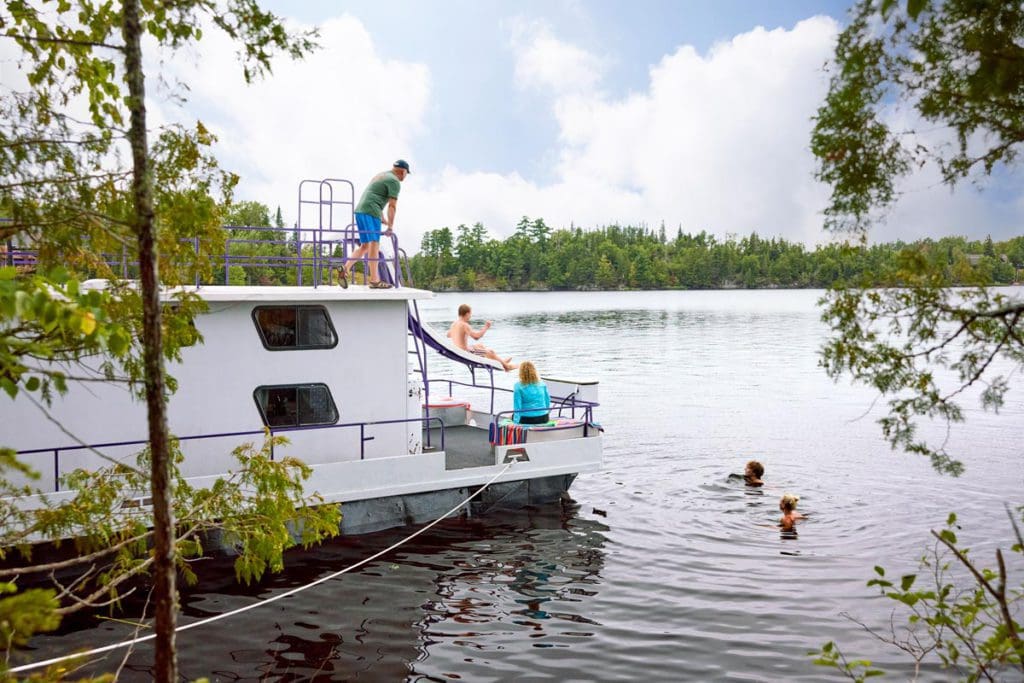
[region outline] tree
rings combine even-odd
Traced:
[[[271,228],[270,208],[260,202],[250,201],[228,203],[224,208],[224,222],[229,231],[226,251],[236,263],[240,259],[244,264],[242,280],[230,280],[230,284],[244,284],[251,282],[262,285],[283,284],[286,274],[273,266],[294,252],[294,245],[289,245],[288,235],[280,225],[277,230],[260,228]],[[281,220],[279,207],[275,221]],[[223,273],[217,273],[218,279],[223,277]]]
[[[1024,5],[993,0],[907,0],[905,6],[895,0],[861,1],[851,10],[851,21],[838,39],[829,90],[812,132],[812,149],[818,160],[817,178],[832,187],[831,200],[825,212],[827,228],[860,236],[898,199],[897,180],[921,165],[935,165],[950,186],[1015,163],[1024,139]],[[983,407],[998,410],[1009,387],[1008,375],[992,375],[993,362],[1001,357],[1016,366],[1024,361],[1024,303],[988,289],[975,270],[964,283],[975,287],[962,293],[947,289],[939,265],[911,251],[878,283],[894,287],[876,291],[863,286],[833,291],[826,297],[824,318],[834,331],[824,350],[824,367],[834,379],[847,374],[889,396],[890,414],[881,421],[884,433],[893,445],[930,456],[937,469],[956,474],[962,465],[940,446],[916,436],[920,417],[957,422],[964,418],[957,400],[971,386],[984,385],[979,397]],[[955,140],[934,143],[914,130],[894,130],[888,122],[892,106],[911,108],[926,127],[947,130]],[[956,379],[945,385],[939,378],[947,371]]]
[[[917,167],[935,166],[950,187],[967,179],[978,180],[1016,163],[1024,137],[1024,5],[993,0],[860,0],[851,11],[851,21],[838,39],[829,90],[812,132],[812,149],[818,160],[817,178],[832,187],[831,200],[825,212],[826,228],[865,238],[867,230],[899,199],[898,181]],[[916,436],[920,418],[960,422],[964,415],[956,399],[977,384],[983,408],[998,409],[1010,387],[1010,374],[994,373],[993,364],[1000,358],[1015,369],[1024,364],[1024,303],[988,289],[984,269],[971,269],[964,252],[949,245],[944,249],[903,249],[894,267],[880,278],[889,288],[868,288],[867,282],[828,293],[823,317],[833,331],[823,350],[823,365],[834,379],[848,374],[889,397],[889,414],[881,420],[883,432],[893,446],[930,456],[936,471],[957,475],[964,466],[944,449]],[[921,562],[935,584],[918,590],[915,575],[902,576],[898,588],[879,566],[871,584],[909,611],[905,631],[875,635],[912,656],[918,666],[926,657],[937,656],[943,666],[959,669],[969,680],[994,680],[1005,672],[1024,673],[1024,654],[1018,617],[1021,588],[1007,590],[1009,580],[1002,552],[996,551],[997,569],[980,568],[957,543],[952,514],[945,530],[936,533],[936,551]],[[868,660],[849,660],[833,642],[824,645],[816,662],[835,667],[857,681],[879,674]],[[890,123],[894,107],[911,109],[923,130],[894,130]],[[970,575],[973,587],[948,578],[949,561],[940,551],[950,554]],[[1024,506],[1011,513],[1012,553],[1024,550],[1017,519],[1024,518]],[[949,263],[973,287],[958,292],[948,289]],[[945,132],[937,139],[923,128]]]
[[[260,202],[250,201],[232,202],[224,208],[224,225],[244,227],[271,227],[271,221],[269,208]],[[280,211],[278,207],[277,218],[280,219]]]
[[[165,128],[151,147],[148,136],[142,50],[143,37],[161,49],[174,49],[201,39],[204,18],[239,43],[245,80],[269,73],[270,57],[281,50],[296,58],[313,47],[311,35],[290,36],[275,16],[260,9],[255,0],[187,0],[170,4],[141,0],[113,3],[84,0],[37,4],[24,0],[11,0],[0,13],[1,36],[18,44],[26,89],[3,94],[0,132],[0,209],[10,217],[2,236],[26,236],[39,245],[41,265],[63,258],[80,272],[111,273],[102,249],[111,244],[124,248],[134,242],[137,255],[138,295],[125,288],[82,301],[74,278],[44,273],[11,285],[15,302],[28,290],[36,291],[43,306],[36,338],[17,328],[13,335],[15,349],[3,358],[4,388],[9,392],[63,390],[65,379],[56,370],[34,370],[21,360],[33,357],[55,337],[71,344],[60,347],[70,357],[96,343],[120,359],[130,380],[143,382],[148,416],[150,449],[148,463],[153,501],[153,570],[156,642],[155,675],[162,682],[176,679],[174,636],[176,594],[174,524],[171,484],[172,458],[165,408],[167,385],[163,358],[176,356],[176,346],[166,347],[162,329],[180,326],[162,310],[158,293],[161,282],[175,284],[210,265],[187,255],[193,245],[182,245],[176,232],[186,226],[195,238],[212,234],[219,218],[210,189],[229,191],[237,179],[220,171],[206,151],[213,139],[200,123],[194,130]],[[96,312],[120,314],[98,322]],[[25,311],[15,310],[4,322],[13,322]],[[129,330],[141,332],[138,350],[134,342]],[[187,316],[196,306],[185,306],[178,314]],[[217,238],[202,241],[216,248]],[[106,334],[95,331],[110,324]]]

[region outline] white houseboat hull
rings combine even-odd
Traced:
[[[167,368],[179,383],[167,406],[171,432],[182,439],[182,474],[195,485],[207,484],[233,467],[232,450],[244,443],[260,443],[267,425],[291,442],[276,449],[275,456],[295,456],[313,467],[306,491],[343,506],[343,533],[356,533],[433,519],[458,504],[513,462],[476,503],[471,515],[494,507],[550,502],[565,493],[577,474],[600,470],[602,459],[600,429],[581,419],[556,432],[527,435],[523,444],[494,445],[487,430],[495,418],[488,407],[477,406],[445,428],[445,448],[441,450],[441,420],[430,420],[432,448],[424,449],[420,378],[410,381],[409,303],[433,296],[430,292],[407,287],[379,291],[364,287],[254,287],[210,286],[196,290],[210,308],[194,322],[205,341],[182,352],[182,361]],[[0,444],[14,449],[43,476],[32,484],[52,500],[73,494],[61,489],[61,477],[77,468],[96,468],[109,464],[81,444],[107,444],[98,449],[110,458],[131,460],[144,445],[147,431],[144,408],[122,384],[73,383],[67,395],[56,398],[47,415],[30,401],[4,399]],[[289,344],[301,326],[297,322],[280,333],[286,344],[279,347],[266,320],[299,319],[300,315],[327,316],[333,339],[324,326],[312,344]],[[301,425],[304,410],[323,424]],[[24,498],[27,506],[40,504],[40,496]],[[298,420],[293,426],[279,420]]]

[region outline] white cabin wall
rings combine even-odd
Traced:
[[[133,400],[126,384],[69,380],[67,395],[55,395],[51,405],[46,406],[35,393],[30,396],[43,407],[36,406],[23,391],[13,400],[5,393],[0,394],[0,445],[19,451],[43,448],[69,447],[78,445],[143,440],[148,439],[145,405]],[[24,479],[14,471],[6,475],[12,482],[31,484],[45,491],[55,491],[54,457],[52,453],[22,455],[22,460],[38,471],[41,476],[39,480]],[[58,473],[63,474],[78,468],[97,468],[110,462],[91,450],[79,449],[60,453]],[[136,445],[129,447],[104,447],[97,450],[110,459],[134,461],[134,455],[145,446]],[[88,375],[81,368],[64,367],[69,376]]]
[[[403,418],[406,412],[406,305],[404,301],[337,301],[324,303],[338,335],[338,345],[332,349],[272,351],[263,347],[251,313],[257,304],[234,304],[216,315],[204,315],[195,322],[205,340],[204,346],[185,350],[179,374],[180,388],[169,404],[169,421],[176,434],[185,435],[184,426],[193,434],[258,430],[263,428],[253,393],[259,385],[322,383],[328,386],[339,413],[339,424]],[[295,431],[284,433],[292,443],[275,451],[279,454],[293,455],[313,464],[360,458],[358,427]],[[186,475],[204,475],[224,471],[224,459],[234,446],[247,441],[261,443],[261,437],[234,437],[187,444]],[[365,458],[405,454],[407,437],[403,425],[367,426]]]
[[[271,351],[263,347],[251,313],[257,305],[288,305],[290,301],[210,302],[210,313],[199,316],[195,322],[205,343],[182,350],[182,362],[169,365],[169,372],[178,380],[179,388],[168,403],[168,420],[172,433],[178,436],[262,430],[263,426],[252,392],[260,385],[323,383],[329,387],[339,413],[339,424],[417,417],[408,413],[406,300],[314,300],[304,299],[294,303],[326,306],[340,340],[334,349]],[[148,433],[144,403],[134,401],[126,387],[99,382],[70,382],[68,395],[55,398],[50,414],[74,437],[65,434],[24,396],[15,401],[0,393],[0,445],[19,450],[72,446],[76,444],[144,440]],[[334,428],[286,433],[292,444],[277,450],[276,454],[294,455],[311,464],[360,459],[359,428]],[[186,458],[182,472],[187,476],[218,474],[234,468],[231,450],[244,442],[262,443],[262,435],[181,442]],[[409,448],[408,424],[367,426],[365,458],[405,455]],[[61,473],[79,467],[94,468],[107,463],[100,457],[83,450],[60,454]],[[54,490],[53,453],[27,457],[44,476],[36,484],[43,490]],[[129,458],[144,446],[101,449],[116,458]]]

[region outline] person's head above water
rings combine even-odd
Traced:
[[[779,505],[780,509],[784,512],[790,512],[795,510],[800,499],[798,495],[786,492],[781,498]]]
[[[744,475],[745,482],[749,485],[758,486],[763,484],[762,477],[764,473],[764,467],[759,461],[751,460],[746,465]]]

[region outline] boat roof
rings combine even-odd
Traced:
[[[364,285],[350,285],[347,289],[336,286],[223,286],[179,287],[173,291],[195,292],[204,300],[213,302],[230,301],[351,301],[359,300],[394,301],[419,300],[433,298],[433,292],[426,290],[409,287],[403,287],[384,289],[374,289]]]
[[[419,300],[433,298],[434,293],[428,290],[409,287],[378,289],[371,288],[365,285],[351,285],[347,288],[336,286],[248,286],[226,285],[204,285],[199,287],[191,286],[184,286],[162,289],[162,298],[170,298],[174,293],[181,292],[194,293],[207,302],[232,302],[249,301],[253,302],[296,301],[400,301]],[[83,289],[105,289],[110,283],[106,280],[93,279],[83,283]]]

